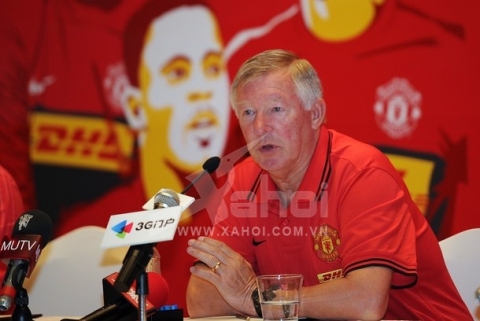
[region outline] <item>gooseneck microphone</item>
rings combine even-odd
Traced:
[[[0,249],[0,258],[10,260],[7,268],[0,293],[0,311],[6,311],[10,309],[17,293],[23,289],[23,283],[25,278],[30,276],[39,258],[41,251],[50,240],[52,235],[53,225],[50,216],[39,210],[31,210],[22,214],[16,221],[13,229],[12,236],[5,236],[2,241]]]
[[[181,193],[181,194],[185,194],[198,180],[206,174],[212,174],[218,168],[220,163],[220,159],[217,155],[206,160],[202,167],[203,171],[192,181],[185,187]]]

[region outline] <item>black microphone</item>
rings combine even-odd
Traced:
[[[143,244],[130,246],[130,247],[126,254],[117,278],[116,279],[114,285],[117,290],[123,292],[127,291],[131,286],[134,280],[136,280],[141,273],[145,271],[146,267],[153,255],[153,249],[156,244],[154,243],[149,243],[147,244]],[[154,209],[164,208],[178,206],[180,202],[179,199],[178,194],[172,190],[165,189],[155,195],[154,200]]]
[[[201,177],[208,173],[208,174],[212,174],[219,166],[220,162],[220,159],[217,155],[206,160],[202,167],[203,169],[202,173],[200,174],[184,188],[181,194],[185,194]]]
[[[0,250],[0,257],[4,259],[10,259],[2,284],[2,288],[0,292],[0,311],[5,311],[9,310],[18,291],[23,289],[23,283],[25,278],[30,276],[39,258],[41,251],[50,240],[52,235],[53,225],[50,216],[39,210],[31,210],[22,214],[15,223],[11,237],[7,236],[3,238]]]
[[[153,247],[157,244],[153,243],[136,245],[130,247],[126,254],[118,276],[115,281],[114,286],[118,291],[125,292],[130,288],[132,284],[145,269],[153,255]],[[164,189],[155,195],[154,200],[154,209],[164,208],[178,206],[180,202],[178,195],[175,191],[168,189]],[[211,174],[217,169],[220,163],[220,159],[217,155],[208,159],[203,165],[203,172],[192,181],[181,193],[182,195],[193,186],[195,182],[207,173]]]
[[[138,319],[138,315],[137,311],[141,308],[141,303],[135,289],[135,283],[139,277],[145,270],[153,254],[154,243],[131,246],[125,256],[120,272],[115,272],[104,278],[102,282],[103,288],[104,306],[83,317],[79,321],[134,321]],[[143,281],[147,283],[144,287],[150,294],[145,302],[145,313],[149,316],[155,313],[156,310],[166,302],[169,292],[169,288],[167,282],[159,273],[147,272],[144,277]],[[179,198],[177,193],[172,190],[163,190],[155,195],[155,208],[165,208],[179,205]],[[78,321],[72,319],[63,319],[60,321]],[[150,287],[154,291],[148,291]]]

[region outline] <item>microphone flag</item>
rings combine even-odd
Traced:
[[[35,266],[38,261],[41,251],[41,235],[26,235],[20,235],[4,236],[4,237],[0,246],[0,259],[6,260],[6,259],[10,260],[14,259],[19,260],[28,260],[29,262],[28,269],[25,276],[28,277],[30,276]]]
[[[110,216],[100,248],[108,248],[155,243],[173,240],[178,225],[180,220],[181,213],[193,203],[194,198],[189,196],[179,194],[180,202],[179,206],[120,214]],[[153,207],[153,198],[152,201],[152,209]]]

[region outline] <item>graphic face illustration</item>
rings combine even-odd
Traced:
[[[208,156],[221,155],[226,140],[229,115],[229,104],[228,100],[229,80],[223,56],[223,47],[216,19],[207,8],[200,6],[180,7],[161,16],[152,22],[142,54],[139,75],[139,83],[142,94],[142,104],[147,121],[147,133],[143,147],[145,153],[152,158],[161,153],[164,158],[185,170],[196,170]]]

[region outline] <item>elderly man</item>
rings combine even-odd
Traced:
[[[259,274],[303,273],[304,281],[299,315],[315,318],[376,320],[381,319],[472,320],[448,273],[436,238],[422,214],[413,202],[403,181],[386,157],[373,147],[325,127],[326,108],[319,79],[312,65],[290,52],[274,50],[261,53],[245,62],[232,82],[231,101],[236,113],[251,156],[235,167],[230,176],[231,188],[225,196],[211,236],[189,241],[187,252],[196,259],[187,291],[188,312],[192,316],[226,315],[238,312],[250,315],[261,315],[255,278]]]

